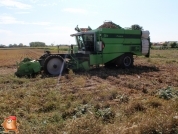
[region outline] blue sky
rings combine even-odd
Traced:
[[[77,24],[80,27],[87,27],[89,26],[93,29],[95,29],[101,25],[102,25],[105,20],[110,20],[122,27],[129,27],[134,24],[138,24],[144,28],[144,30],[149,30],[151,39],[152,42],[173,41],[178,41],[178,7],[177,9],[178,1],[176,0],[109,0],[106,1],[102,0],[0,0],[0,44],[8,45],[16,43],[17,44],[22,43],[25,45],[29,45],[30,42],[37,41],[45,42],[48,46],[52,43],[56,45],[59,44],[71,44],[75,43],[75,39],[69,36],[70,34],[75,33],[74,27],[75,28]]]

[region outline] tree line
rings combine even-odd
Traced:
[[[177,48],[178,48],[178,42],[167,42],[162,45],[164,47]]]
[[[178,43],[177,42],[173,42],[170,44],[171,48],[178,48]]]
[[[15,44],[9,44],[8,46],[1,44],[0,43],[0,48],[5,48],[10,47],[8,48],[21,47],[27,47],[29,46],[22,44],[24,43],[18,43],[20,44],[13,43]],[[29,45],[31,47],[43,47],[48,46],[43,42],[30,42]],[[51,46],[52,46],[52,45],[51,44]]]
[[[47,45],[43,42],[31,42],[29,43],[30,47],[45,47]]]
[[[4,48],[11,47],[9,48],[16,47],[28,47],[25,45],[22,44],[24,43],[19,43],[19,45],[14,43],[15,44],[9,44],[9,46],[8,46],[1,44],[0,43],[0,48]]]
[[[14,43],[15,44],[9,44],[8,46],[1,44],[0,43],[0,48],[9,48],[22,47],[48,47],[59,46],[63,45],[61,46],[68,46],[68,44],[56,44],[52,43],[49,45],[47,45],[43,42],[31,42],[30,41],[29,46],[22,44],[24,43],[19,43],[19,45]]]

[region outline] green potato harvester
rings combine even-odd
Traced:
[[[71,45],[68,54],[57,53],[53,54],[48,51],[37,60],[31,60],[23,61],[18,64],[18,68],[15,76],[20,76],[31,75],[36,74],[42,71],[46,74],[53,76],[59,75],[66,69],[79,70],[83,70],[87,71],[94,67],[99,67],[100,65],[109,66],[118,66],[124,68],[129,68],[133,66],[134,59],[133,57],[134,55],[141,56],[149,57],[150,53],[150,34],[148,30],[144,30],[137,28],[122,28],[118,25],[112,22],[104,22],[104,24],[98,28],[93,30],[90,27],[86,28],[78,28],[78,26],[74,29],[78,32],[70,35],[76,39],[76,45]]]

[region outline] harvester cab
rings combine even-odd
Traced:
[[[88,28],[79,28],[77,24],[77,27],[74,29],[78,32],[76,33],[71,35],[71,36],[76,38],[76,43],[78,47],[78,53],[82,53],[84,54],[88,53],[88,54],[94,51],[95,49],[95,44],[96,40],[95,37],[95,33],[90,31],[92,30],[89,25]]]
[[[102,40],[98,39],[97,38],[97,30],[92,30],[89,25],[88,28],[78,28],[78,24],[77,27],[74,29],[79,33],[71,34],[71,36],[76,38],[76,43],[78,47],[78,53],[89,54],[93,53],[97,53],[101,52],[104,47],[104,43],[100,41]]]
[[[72,37],[75,36],[77,45],[78,47],[78,53],[88,54],[94,52],[95,48],[95,44],[96,40],[95,37],[95,33],[91,32],[87,31],[89,32],[81,32],[74,34],[71,35]]]

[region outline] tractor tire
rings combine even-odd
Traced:
[[[111,62],[106,63],[104,64],[106,68],[111,68],[116,67],[116,64]]]
[[[41,56],[38,61],[39,61],[39,62],[43,69],[45,60],[49,55],[50,54],[45,54]]]
[[[50,55],[45,59],[44,64],[44,73],[46,73],[47,75],[58,76],[56,75],[61,75],[64,69],[65,64],[64,60],[61,56],[57,55]]]
[[[131,54],[125,54],[121,56],[120,56],[118,60],[118,65],[123,68],[131,68],[133,65],[133,61],[134,63],[133,59],[133,55]]]

